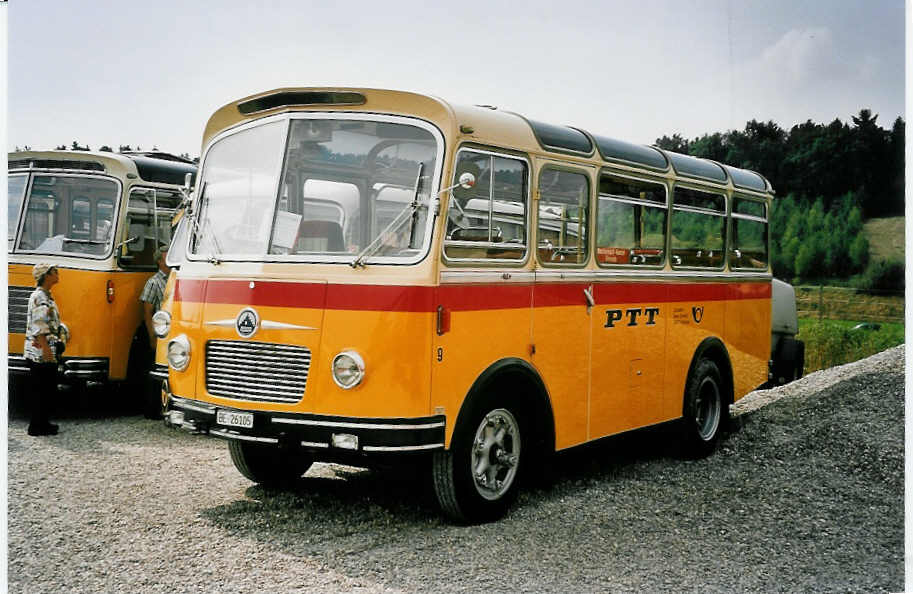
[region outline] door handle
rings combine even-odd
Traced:
[[[587,313],[590,314],[591,310],[595,306],[595,302],[593,294],[593,286],[591,285],[582,291],[583,292],[587,305]]]

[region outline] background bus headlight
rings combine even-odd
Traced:
[[[353,351],[345,351],[340,353],[333,359],[332,366],[332,375],[334,380],[337,385],[344,389],[349,389],[358,385],[363,379],[365,372],[365,365],[361,356],[357,353]]]
[[[152,316],[153,330],[157,337],[162,338],[166,337],[170,330],[171,322],[171,317],[169,313],[160,309]]]
[[[182,371],[187,368],[190,360],[191,348],[189,339],[183,334],[169,341],[167,349],[167,359],[171,367],[178,371]]]

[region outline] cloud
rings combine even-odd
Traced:
[[[788,32],[772,45],[764,49],[756,65],[760,75],[786,82],[796,84],[823,79],[831,79],[839,76],[848,66],[840,60],[832,32],[827,28],[811,28],[809,29],[795,29]]]
[[[851,47],[851,40],[839,38],[829,27],[792,28],[754,57],[734,68],[733,115],[736,121],[772,119],[788,127],[808,118],[825,122],[839,116],[844,119],[862,107],[870,106],[874,95],[884,84],[879,73],[883,66],[876,57],[858,47]]]

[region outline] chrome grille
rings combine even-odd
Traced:
[[[28,301],[35,287],[8,286],[8,331],[11,333],[26,333]]]
[[[297,402],[302,398],[305,390],[311,358],[310,350],[302,347],[278,344],[238,341],[208,341],[206,348],[206,389],[212,395],[235,399],[276,402]]]

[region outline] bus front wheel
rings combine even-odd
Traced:
[[[281,487],[291,485],[309,469],[313,462],[310,458],[300,452],[290,453],[277,447],[235,440],[230,440],[228,444],[232,461],[238,471],[251,481],[270,487]]]
[[[709,359],[700,359],[690,374],[686,384],[682,424],[682,436],[686,452],[692,457],[699,458],[708,456],[714,451],[726,419],[728,408],[724,394],[724,384],[717,364]]]
[[[518,494],[520,476],[527,453],[522,435],[526,424],[517,407],[493,398],[484,398],[455,430],[450,451],[435,452],[433,463],[434,486],[437,498],[444,512],[453,519],[462,523],[475,523],[493,521],[503,516]]]

